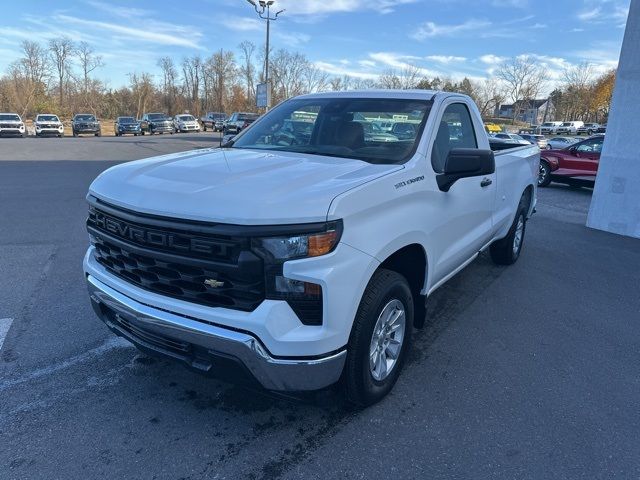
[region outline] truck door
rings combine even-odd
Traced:
[[[437,223],[429,230],[432,236],[431,247],[435,249],[432,256],[436,261],[432,273],[432,286],[460,266],[489,242],[493,235],[493,214],[496,190],[496,173],[489,175],[460,179],[446,192],[434,192],[435,209],[430,216]],[[463,103],[455,102],[445,106],[440,118],[438,130],[431,151],[431,165],[436,174],[443,172],[446,159],[451,150],[457,148],[478,148],[478,136],[485,133],[480,129],[476,129],[467,105]]]

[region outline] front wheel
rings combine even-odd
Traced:
[[[411,289],[405,277],[391,270],[380,269],[373,276],[366,289],[358,309],[348,344],[346,361],[343,378],[346,397],[352,403],[363,406],[371,405],[379,401],[391,391],[400,374],[411,343],[414,313]]]
[[[527,207],[521,203],[519,206],[513,223],[506,237],[491,244],[490,249],[491,258],[497,265],[510,265],[516,262],[520,255],[523,245],[526,228]]]
[[[545,187],[549,185],[551,181],[550,174],[550,166],[546,161],[542,160],[540,161],[538,179],[537,183],[539,187]]]

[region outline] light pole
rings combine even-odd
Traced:
[[[270,33],[270,22],[277,20],[279,15],[285,11],[284,9],[276,12],[274,16],[271,16],[270,12],[270,8],[275,2],[275,0],[247,0],[254,8],[260,18],[266,20],[267,25],[266,32],[266,41],[265,64],[264,70],[265,74],[265,80],[266,88],[270,91],[269,78],[269,55]],[[267,103],[266,110],[270,107]],[[268,92],[267,98],[271,98]]]

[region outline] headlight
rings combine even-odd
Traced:
[[[326,223],[320,231],[308,233],[276,237],[265,237],[252,239],[252,249],[263,259],[265,279],[265,298],[275,300],[285,300],[304,325],[321,325],[323,317],[323,294],[321,285],[315,283],[288,278],[283,275],[283,264],[289,260],[321,256],[329,253],[334,250],[338,243],[342,232],[342,221]]]
[[[327,231],[317,233],[307,234],[285,237],[270,237],[254,239],[254,245],[259,250],[267,251],[274,261],[284,261],[294,259],[324,255],[331,252],[338,243],[340,236],[340,226],[336,223],[329,225]]]

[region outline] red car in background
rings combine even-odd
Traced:
[[[568,147],[558,150],[542,150],[538,180],[538,186],[545,187],[552,181],[570,185],[594,187],[594,185],[604,138],[604,135],[597,135],[576,143]]]

